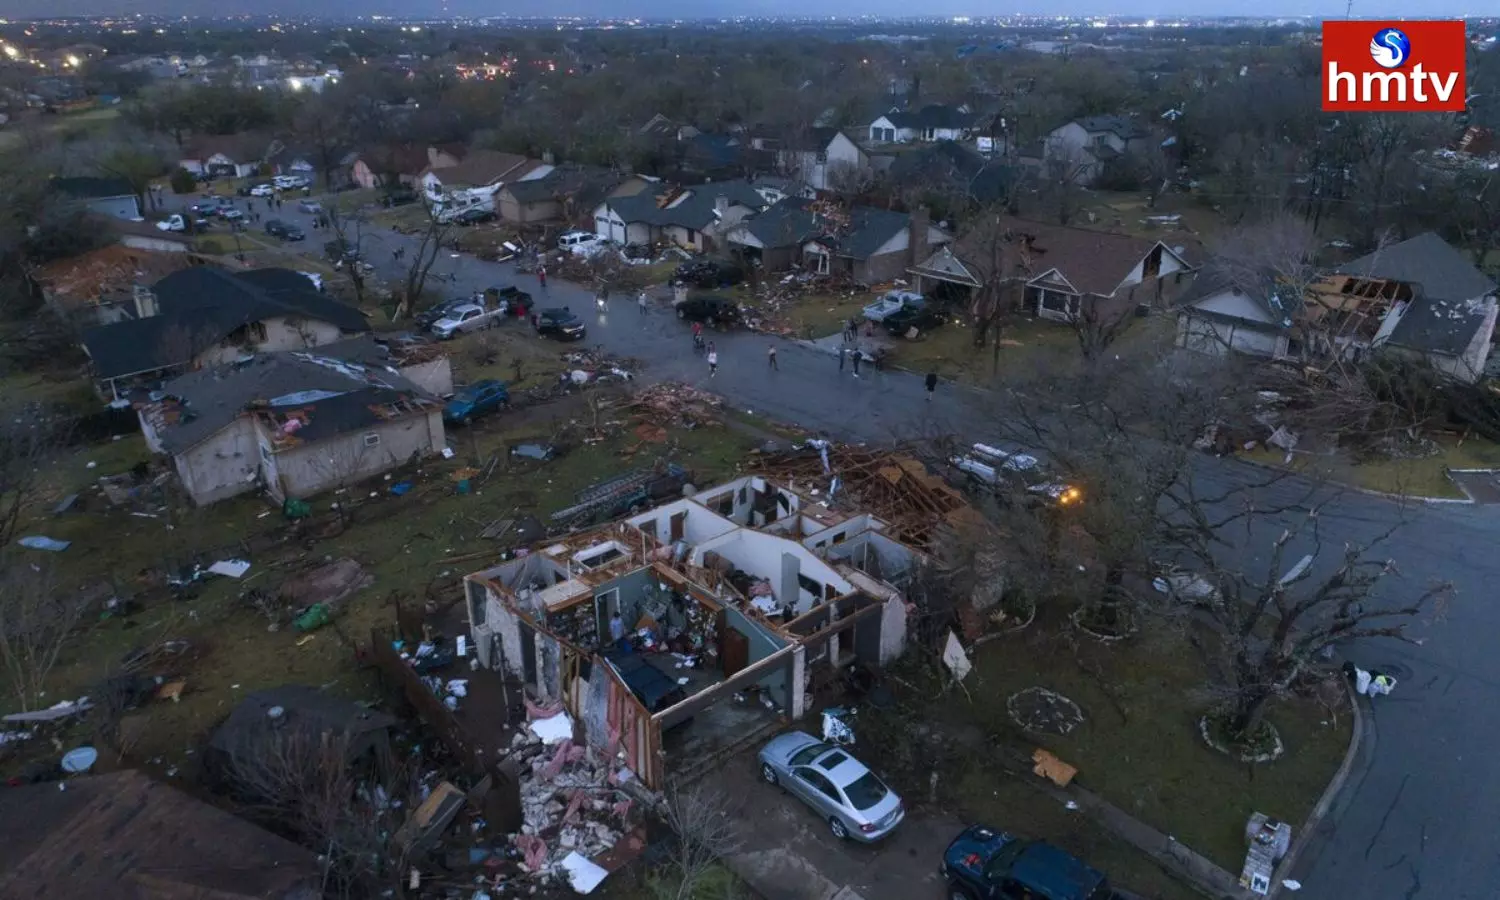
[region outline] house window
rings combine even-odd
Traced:
[[[818,165],[826,165],[828,160],[827,152],[818,152],[815,156],[815,163]]]
[[[811,253],[814,261],[814,268],[817,274],[829,274],[830,268],[830,263],[828,255],[824,253]]]
[[[373,447],[379,445],[381,439],[379,434],[374,432],[370,432],[363,435],[363,445],[366,447]]]
[[[734,498],[733,494],[727,493],[713,499],[711,508],[720,515],[727,517],[732,515],[734,507]]]
[[[697,243],[697,232],[692,229],[687,229],[687,243]]]

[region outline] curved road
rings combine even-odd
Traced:
[[[1299,896],[1320,900],[1493,900],[1500,895],[1500,850],[1488,823],[1500,808],[1500,767],[1492,762],[1500,741],[1500,713],[1486,711],[1500,680],[1500,656],[1489,642],[1500,637],[1500,606],[1491,606],[1486,585],[1500,586],[1500,507],[1401,504],[1348,491],[1324,508],[1319,525],[1325,548],[1343,541],[1368,541],[1399,521],[1402,525],[1383,552],[1397,562],[1401,575],[1384,590],[1419,591],[1434,579],[1452,580],[1458,592],[1446,614],[1412,625],[1421,647],[1383,641],[1349,648],[1347,655],[1360,664],[1396,670],[1403,677],[1395,693],[1374,703],[1358,766],[1291,876],[1303,882]],[[740,408],[846,439],[877,441],[937,428],[983,437],[970,391],[943,383],[933,403],[926,402],[920,376],[904,373],[839,373],[835,356],[802,343],[744,333],[716,335],[721,371],[711,380],[704,360],[691,352],[689,333],[658,301],[643,318],[630,298],[617,298],[608,313],[597,312],[591,291],[554,280],[542,291],[533,275],[517,276],[509,264],[489,263],[444,252],[432,271],[454,277],[450,291],[459,296],[496,284],[514,283],[533,294],[539,307],[568,305],[590,325],[589,343],[643,361],[649,378],[680,380],[713,390]],[[382,277],[396,277],[403,267],[391,259],[392,249],[417,243],[410,237],[372,228],[364,234],[363,251]],[[1201,457],[1197,476],[1209,482],[1254,484],[1264,472],[1236,461]],[[1287,502],[1305,494],[1309,485],[1290,479],[1264,490]],[[328,233],[308,230],[307,251],[319,251]],[[777,346],[780,371],[768,371],[767,348]],[[309,225],[289,204],[276,215]]]

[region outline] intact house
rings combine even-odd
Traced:
[[[669,243],[698,252],[715,249],[717,240],[745,218],[766,208],[764,197],[749,181],[737,180],[714,182],[691,188],[665,187],[606,199],[594,209],[594,231],[600,238],[622,244],[644,244]]]
[[[1178,316],[1178,346],[1212,355],[1236,354],[1302,363],[1333,359],[1355,361],[1376,350],[1421,360],[1445,375],[1470,384],[1480,378],[1489,359],[1497,316],[1496,283],[1473,266],[1466,256],[1432,232],[1381,249],[1346,264],[1299,287],[1267,275],[1250,283],[1211,273],[1201,287],[1183,301]]]
[[[230,135],[207,135],[192,140],[186,147],[178,166],[196,175],[237,178],[248,177],[258,173],[263,162],[281,151],[281,142],[259,133],[248,132]]]
[[[962,303],[978,300],[978,289],[997,278],[1010,294],[1009,305],[1023,307],[1040,318],[1071,325],[1086,316],[1116,317],[1133,313],[1139,307],[1164,305],[1190,284],[1195,270],[1187,247],[1134,236],[1004,217],[985,228],[968,232],[953,245],[940,248],[911,269],[916,291]]]
[[[309,351],[264,354],[191,372],[166,381],[137,411],[148,448],[171,458],[181,484],[197,505],[205,505],[262,487],[276,501],[307,497],[345,486],[440,452],[445,445],[441,401],[401,376],[393,367],[360,364]]]
[[[166,276],[150,286],[135,284],[128,299],[116,307],[125,316],[119,321],[85,330],[81,341],[101,393],[116,400],[135,383],[149,381],[171,371],[219,365],[259,352],[313,348],[369,331],[368,322],[361,311],[323,295],[305,275],[285,269],[260,269],[234,273],[211,266],[196,266]]]
[[[503,221],[518,224],[563,222],[587,228],[593,228],[593,211],[606,199],[637,194],[646,188],[650,182],[605,168],[564,163],[541,178],[511,182],[502,186],[496,194],[497,213]]]
[[[932,224],[925,208],[911,214],[866,207],[842,207],[834,203],[788,198],[729,229],[725,238],[738,254],[772,272],[801,266],[820,274],[840,274],[870,285],[899,278],[916,262],[926,258],[933,247],[948,243],[952,236]]]
[[[1130,118],[1116,115],[1102,115],[1077,119],[1053,129],[1043,140],[1043,160],[1061,160],[1076,168],[1075,180],[1081,184],[1089,184],[1099,177],[1108,162],[1145,147],[1148,136],[1146,130]]]
[[[775,146],[776,165],[779,171],[818,191],[835,190],[848,181],[854,173],[868,170],[871,165],[868,154],[841,129],[814,126]]]
[[[118,178],[86,177],[53,177],[48,184],[51,190],[66,202],[78,204],[91,212],[112,218],[126,220],[136,220],[142,217],[140,197],[128,181]]]
[[[988,158],[956,141],[942,140],[897,155],[885,173],[885,183],[897,189],[927,191],[940,196],[963,197],[974,203],[986,205],[1005,200],[1016,178],[1010,164],[1004,160]]]
[[[427,148],[411,144],[374,147],[358,152],[351,165],[350,176],[353,183],[364,189],[415,185],[423,173],[432,163]]]
[[[893,110],[877,116],[868,126],[868,140],[873,143],[894,143],[929,142],[943,140],[961,141],[967,138],[976,124],[977,118],[967,106],[928,105],[917,111]]]
[[[691,765],[809,711],[810,686],[858,660],[876,667],[898,658],[905,646],[908,606],[902,592],[923,555],[887,534],[887,524],[870,514],[845,514],[768,478],[748,475],[608,525],[574,534],[465,579],[470,634],[480,664],[522,682],[527,693],[545,704],[563,703],[593,746],[619,747],[626,765],[654,790],[664,786],[667,768]],[[617,615],[626,637],[613,639],[610,624]]]
[[[13,787],[0,792],[0,897],[107,897],[123,900],[194,897],[221,900],[315,900],[323,895],[324,873],[317,854],[135,769],[71,778],[64,783],[47,782]]]
[[[506,183],[545,177],[552,170],[552,166],[520,155],[487,150],[471,150],[456,164],[437,166],[430,164],[420,175],[419,182],[427,202],[440,211],[445,212],[476,208],[495,210],[495,193]]]

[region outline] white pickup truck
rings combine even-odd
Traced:
[[[500,306],[486,307],[476,302],[457,306],[432,325],[431,331],[434,336],[442,340],[452,339],[460,333],[474,332],[499,325],[506,311]]]

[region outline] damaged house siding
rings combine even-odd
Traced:
[[[344,335],[337,326],[320,320],[285,317],[272,317],[250,325],[227,337],[216,346],[201,353],[193,362],[198,366],[214,366],[231,362],[243,356],[247,349],[256,352],[271,352],[308,349],[340,341]]]
[[[433,410],[423,414],[406,416],[321,440],[315,443],[284,448],[274,454],[275,477],[267,477],[268,488],[279,503],[288,497],[302,498],[351,483],[398,466],[415,457],[422,458],[437,452],[444,444],[441,410]]]
[[[174,466],[179,478],[196,505],[203,506],[255,489],[261,482],[259,442],[253,422],[249,417],[242,417],[196,446],[174,456]]]

